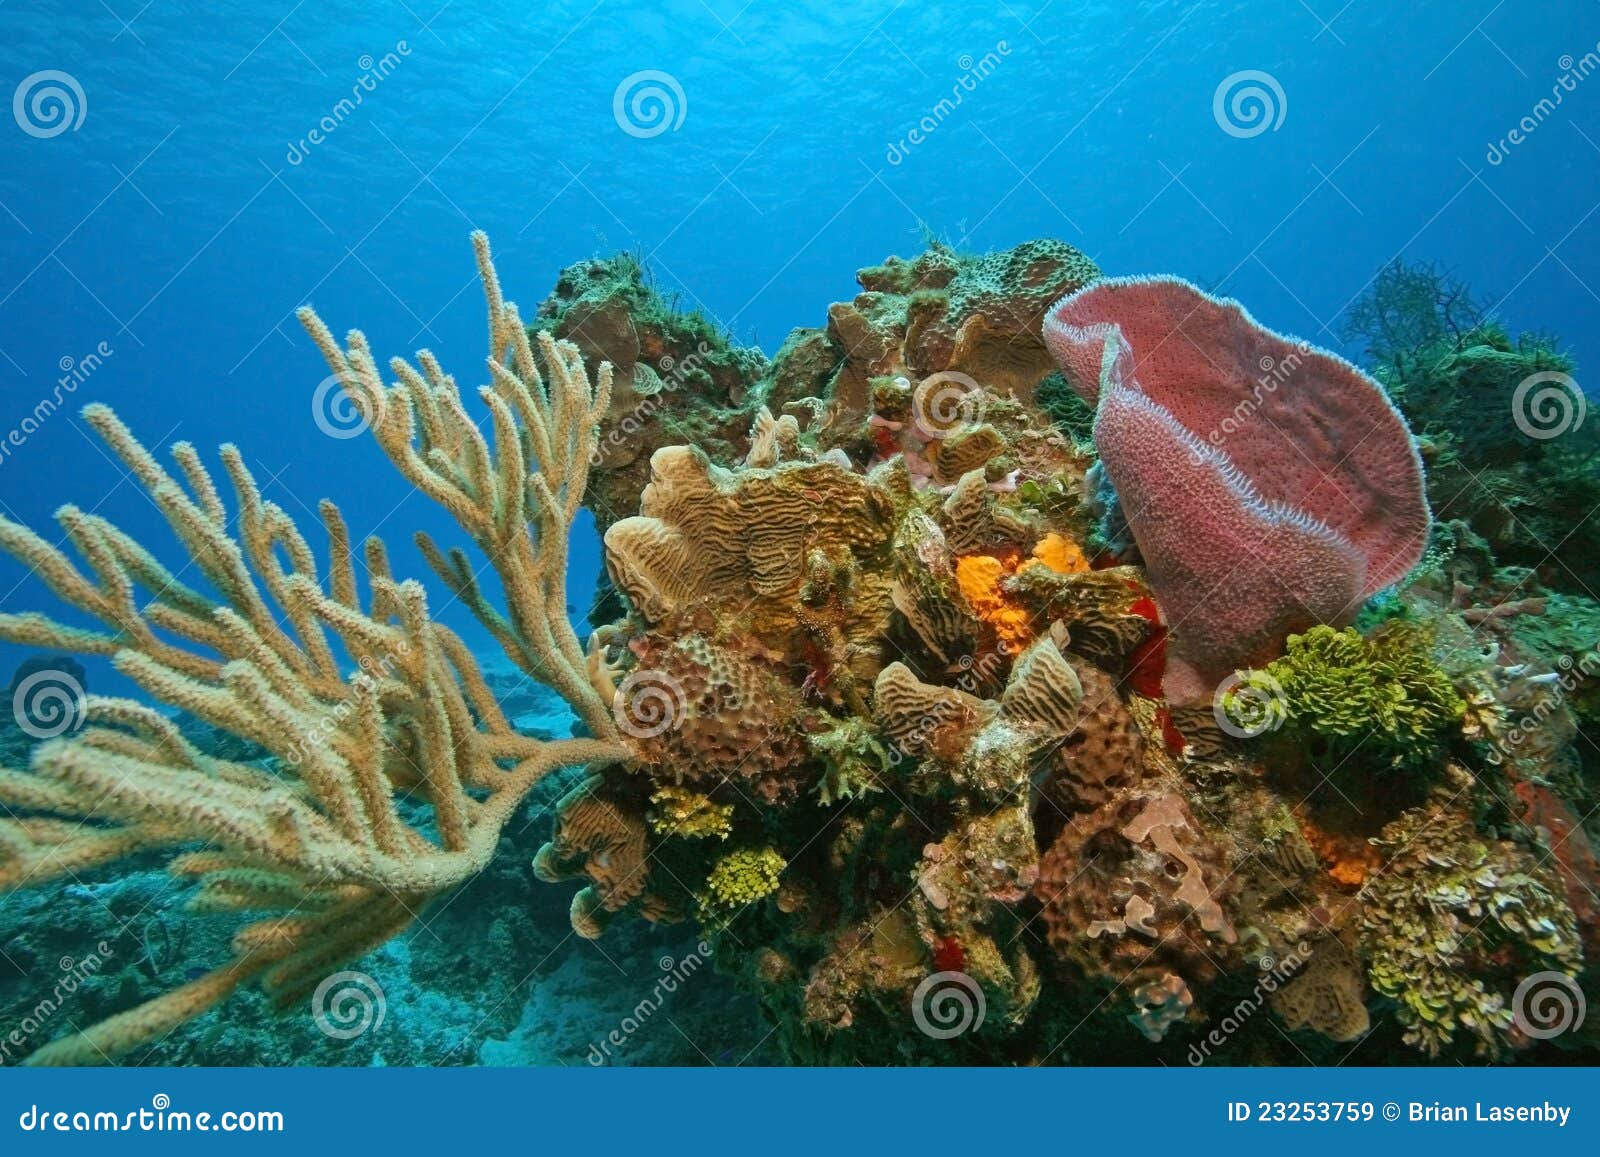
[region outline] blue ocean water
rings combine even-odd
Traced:
[[[356,532],[388,532],[403,573],[421,570],[405,546],[411,529],[445,530],[442,513],[398,485],[368,441],[331,442],[313,421],[312,394],[326,372],[292,313],[312,301],[335,328],[362,327],[383,357],[428,346],[465,379],[478,369],[485,341],[467,233],[488,230],[510,295],[531,310],[566,263],[628,247],[642,253],[661,286],[771,353],[791,326],[821,324],[827,302],[851,297],[855,268],[919,249],[925,228],[967,249],[1001,248],[1038,235],[1067,239],[1114,273],[1174,272],[1241,298],[1265,323],[1333,346],[1340,312],[1392,257],[1443,262],[1487,297],[1512,326],[1562,334],[1583,366],[1593,364],[1600,307],[1594,258],[1600,243],[1600,79],[1561,86],[1600,41],[1600,9],[1577,0],[1524,3],[1206,2],[965,4],[938,0],[820,4],[693,0],[511,4],[493,0],[238,2],[14,0],[0,9],[0,75],[20,92],[36,72],[67,73],[70,124],[0,130],[0,436],[0,511],[35,526],[68,498],[145,533],[155,513],[88,437],[75,411],[91,399],[112,403],[149,443],[237,441],[274,498],[294,512],[336,495]],[[1271,76],[1269,127],[1244,119],[1225,132],[1213,110],[1220,83],[1252,69]],[[626,77],[664,72],[665,111],[644,96],[632,134]],[[34,601],[18,567],[0,561],[4,603]],[[578,552],[573,598],[585,604],[597,567],[594,549]],[[38,424],[26,420],[68,378],[62,409]],[[1539,118],[1517,145],[1505,140],[1526,117]]]
[[[86,402],[111,403],[149,446],[237,444],[272,500],[309,521],[323,496],[337,499],[356,536],[384,535],[400,575],[425,575],[412,532],[458,541],[447,514],[402,484],[370,439],[332,439],[315,418],[326,367],[293,316],[309,301],[337,331],[359,326],[381,358],[429,348],[466,383],[482,375],[484,317],[468,233],[488,231],[507,293],[530,313],[568,263],[625,249],[638,253],[662,290],[771,354],[793,326],[823,324],[828,303],[853,296],[855,269],[920,250],[929,234],[978,252],[1050,235],[1084,249],[1108,274],[1175,273],[1242,300],[1264,324],[1339,349],[1339,317],[1393,258],[1439,262],[1475,288],[1512,329],[1560,334],[1584,375],[1600,354],[1600,63],[1600,6],[1591,1],[1271,0],[1129,2],[878,0],[825,4],[732,0],[561,0],[533,5],[484,0],[12,0],[0,6],[0,79],[13,95],[11,119],[0,116],[0,515],[41,528],[63,501],[103,514],[160,549],[173,545],[154,508],[76,416]],[[569,582],[574,618],[586,609],[602,564],[591,527],[580,528]],[[9,558],[0,558],[0,608],[47,606],[42,588]],[[124,687],[103,664],[89,663],[94,691]],[[0,683],[30,652],[0,645]],[[458,606],[441,615],[475,640],[483,637]]]

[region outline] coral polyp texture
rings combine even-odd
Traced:
[[[861,293],[766,357],[661,300],[631,258],[573,265],[529,320],[505,300],[482,236],[475,238],[491,337],[482,427],[431,353],[381,371],[359,331],[340,343],[309,309],[301,319],[400,475],[447,510],[477,554],[418,538],[440,602],[459,602],[522,680],[496,680],[375,539],[359,551],[331,503],[316,546],[224,447],[233,504],[184,444],[170,473],[103,407],[87,418],[161,509],[209,594],[102,517],[65,506],[58,520],[81,565],[37,534],[0,520],[0,543],[95,630],[30,613],[0,616],[0,637],[43,650],[105,656],[152,701],[87,697],[87,730],[37,745],[26,769],[0,773],[0,887],[22,889],[165,864],[195,911],[242,917],[220,962],[164,995],[128,975],[107,1020],[32,1051],[36,1064],[164,1055],[149,1047],[250,981],[291,1004],[386,941],[493,862],[562,892],[579,945],[674,925],[759,1005],[780,1058],[797,1063],[1326,1063],[1594,1058],[1594,1026],[1530,1021],[1529,977],[1583,991],[1600,938],[1592,816],[1600,606],[1550,573],[1499,564],[1481,507],[1431,518],[1413,428],[1446,437],[1434,408],[1454,405],[1438,376],[1493,376],[1475,344],[1447,365],[1386,345],[1382,384],[1174,278],[1106,280],[1083,253],[1051,240],[975,257],[940,246],[860,272]],[[605,571],[581,643],[566,608],[568,534],[586,505],[603,536]],[[517,725],[528,679],[559,695],[575,720],[571,739]],[[961,1024],[936,991],[957,984]],[[1495,439],[1462,430],[1461,453]]]

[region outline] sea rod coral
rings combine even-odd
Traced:
[[[323,564],[284,510],[264,499],[236,447],[220,454],[236,498],[232,515],[195,449],[174,445],[178,477],[162,466],[106,407],[91,406],[85,418],[151,497],[217,599],[186,585],[145,547],[100,516],[66,505],[56,518],[90,574],[34,532],[0,520],[0,547],[27,564],[62,602],[104,624],[96,632],[31,613],[0,615],[0,639],[106,657],[150,697],[260,746],[275,758],[273,769],[205,755],[162,712],[134,700],[92,696],[85,703],[86,731],[39,747],[28,771],[0,770],[0,886],[10,889],[84,871],[140,851],[168,851],[170,874],[199,881],[190,909],[250,916],[233,938],[233,958],[180,988],[34,1053],[33,1063],[94,1063],[150,1041],[254,979],[283,1004],[298,1000],[335,967],[397,934],[433,899],[480,872],[497,847],[501,829],[541,778],[559,766],[620,757],[609,712],[584,678],[582,655],[560,608],[568,527],[578,508],[594,437],[594,414],[605,409],[609,372],[592,385],[573,347],[541,339],[542,370],[513,306],[504,304],[482,235],[475,239],[489,308],[492,385],[481,392],[495,419],[493,450],[465,415],[456,386],[426,354],[421,374],[395,361],[401,384],[386,390],[360,333],[341,351],[313,314],[304,318],[344,383],[380,419],[376,436],[405,475],[448,508],[486,552],[505,582],[509,615],[489,610],[463,557],[434,555],[447,581],[480,612],[514,661],[564,694],[594,737],[550,742],[523,737],[506,721],[464,642],[430,617],[422,586],[392,577],[381,541],[365,543],[365,593],[346,526],[331,502],[320,509],[328,544]],[[427,803],[425,820],[407,819],[396,804],[402,792]]]
[[[1593,977],[1595,772],[1585,754],[1600,603],[1546,590],[1458,522],[1431,526],[1411,434],[1371,380],[1173,279],[1105,280],[1085,255],[1056,240],[973,256],[939,245],[859,272],[861,292],[766,356],[661,300],[630,257],[572,265],[528,319],[503,298],[484,239],[475,238],[491,339],[483,432],[431,353],[380,369],[359,332],[340,343],[311,311],[304,324],[401,476],[449,510],[477,554],[418,539],[443,592],[469,609],[514,667],[559,693],[577,718],[572,740],[524,735],[462,639],[432,618],[422,584],[395,578],[380,542],[357,551],[335,507],[323,505],[326,549],[313,546],[224,448],[232,504],[186,445],[170,474],[102,407],[88,418],[153,496],[205,581],[203,595],[104,518],[65,507],[60,521],[82,565],[23,528],[0,522],[0,541],[101,632],[30,615],[0,616],[0,638],[109,657],[158,704],[90,697],[88,730],[38,746],[29,770],[0,773],[0,887],[96,873],[136,852],[163,854],[198,910],[245,914],[230,960],[177,990],[35,1052],[34,1062],[97,1061],[166,1032],[251,980],[285,1003],[377,945],[489,862],[513,892],[537,880],[568,891],[575,952],[626,950],[630,922],[676,925],[757,1005],[784,1060],[828,1064],[1176,1063],[1198,1041],[1235,1063],[1376,1062],[1418,1050],[1447,1059],[1593,1046],[1576,1032],[1553,1044],[1518,1027],[1518,983],[1535,969],[1573,986]],[[585,505],[603,534],[605,568],[581,645],[564,606],[569,530]],[[1238,698],[1272,692],[1262,728],[1223,725]],[[541,778],[571,768],[544,786],[549,814],[523,805]],[[1349,432],[1370,433],[1366,450],[1335,453]],[[1267,353],[1287,372],[1260,388]]]

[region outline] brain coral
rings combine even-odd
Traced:
[[[769,468],[747,468],[736,472],[714,465],[698,448],[678,446],[659,449],[651,459],[651,481],[642,494],[639,516],[621,519],[605,533],[607,561],[613,579],[647,620],[653,622],[695,603],[727,597],[781,600],[800,586],[808,552],[866,550],[883,544],[890,537],[889,500],[862,477],[834,462],[791,463]]]
[[[1421,556],[1430,529],[1420,461],[1412,436],[1380,386],[1340,358],[1261,328],[1237,302],[1213,298],[1173,277],[1102,280],[1058,303],[1044,323],[1044,338],[1073,386],[1096,407],[1095,440],[1174,634],[1167,692],[1176,703],[1202,700],[1229,671],[1271,658],[1287,634],[1315,624],[1348,620],[1367,597],[1404,576]]]
[[[1314,947],[1309,960],[1291,980],[1271,996],[1270,1003],[1290,1029],[1309,1028],[1339,1042],[1353,1041],[1366,1033],[1371,1023],[1364,999],[1366,986],[1359,959],[1335,937],[1327,937]]]
[[[647,839],[644,820],[622,800],[610,797],[600,777],[589,777],[569,792],[556,804],[556,824],[553,839],[542,846],[534,860],[535,874],[546,883],[586,876],[591,882],[574,903],[573,927],[588,938],[598,934],[602,912],[612,912],[624,907],[643,894],[648,880]]]

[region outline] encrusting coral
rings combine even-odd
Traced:
[[[172,476],[102,407],[88,418],[165,514],[213,596],[191,588],[105,519],[67,506],[59,521],[92,578],[35,534],[0,520],[0,546],[27,562],[64,602],[105,624],[99,633],[24,614],[0,615],[0,638],[106,657],[151,697],[235,738],[217,755],[154,706],[89,696],[85,732],[38,746],[29,771],[0,772],[0,887],[89,872],[136,852],[163,852],[201,910],[246,913],[231,960],[170,994],[35,1052],[35,1062],[100,1060],[167,1031],[252,979],[291,1002],[483,868],[536,783],[566,766],[532,873],[569,886],[575,934],[610,939],[620,921],[696,922],[720,969],[757,997],[786,1060],[816,1063],[1151,1063],[1238,1019],[1239,1059],[1385,1060],[1403,1042],[1448,1058],[1543,1047],[1517,1027],[1517,982],[1539,968],[1578,982],[1600,936],[1593,842],[1583,823],[1600,797],[1581,738],[1600,737],[1600,703],[1589,685],[1600,604],[1546,587],[1459,521],[1430,525],[1415,443],[1376,382],[1175,279],[1104,280],[1087,256],[1056,240],[975,257],[941,246],[860,272],[861,292],[767,357],[663,301],[628,257],[573,265],[529,320],[503,298],[484,239],[475,238],[491,338],[483,431],[432,354],[380,369],[359,332],[342,344],[307,310],[305,326],[400,474],[447,509],[483,558],[418,539],[425,561],[516,667],[570,704],[579,739],[520,734],[460,637],[431,619],[422,585],[394,578],[380,542],[358,553],[330,504],[322,557],[224,448],[238,510],[230,512],[193,449],[179,444]],[[584,505],[603,535],[606,570],[582,645],[566,614],[567,535]],[[1394,324],[1390,349],[1416,398],[1440,405]],[[955,979],[971,1016],[950,1029],[929,987]],[[1266,696],[1262,727],[1237,725]]]

